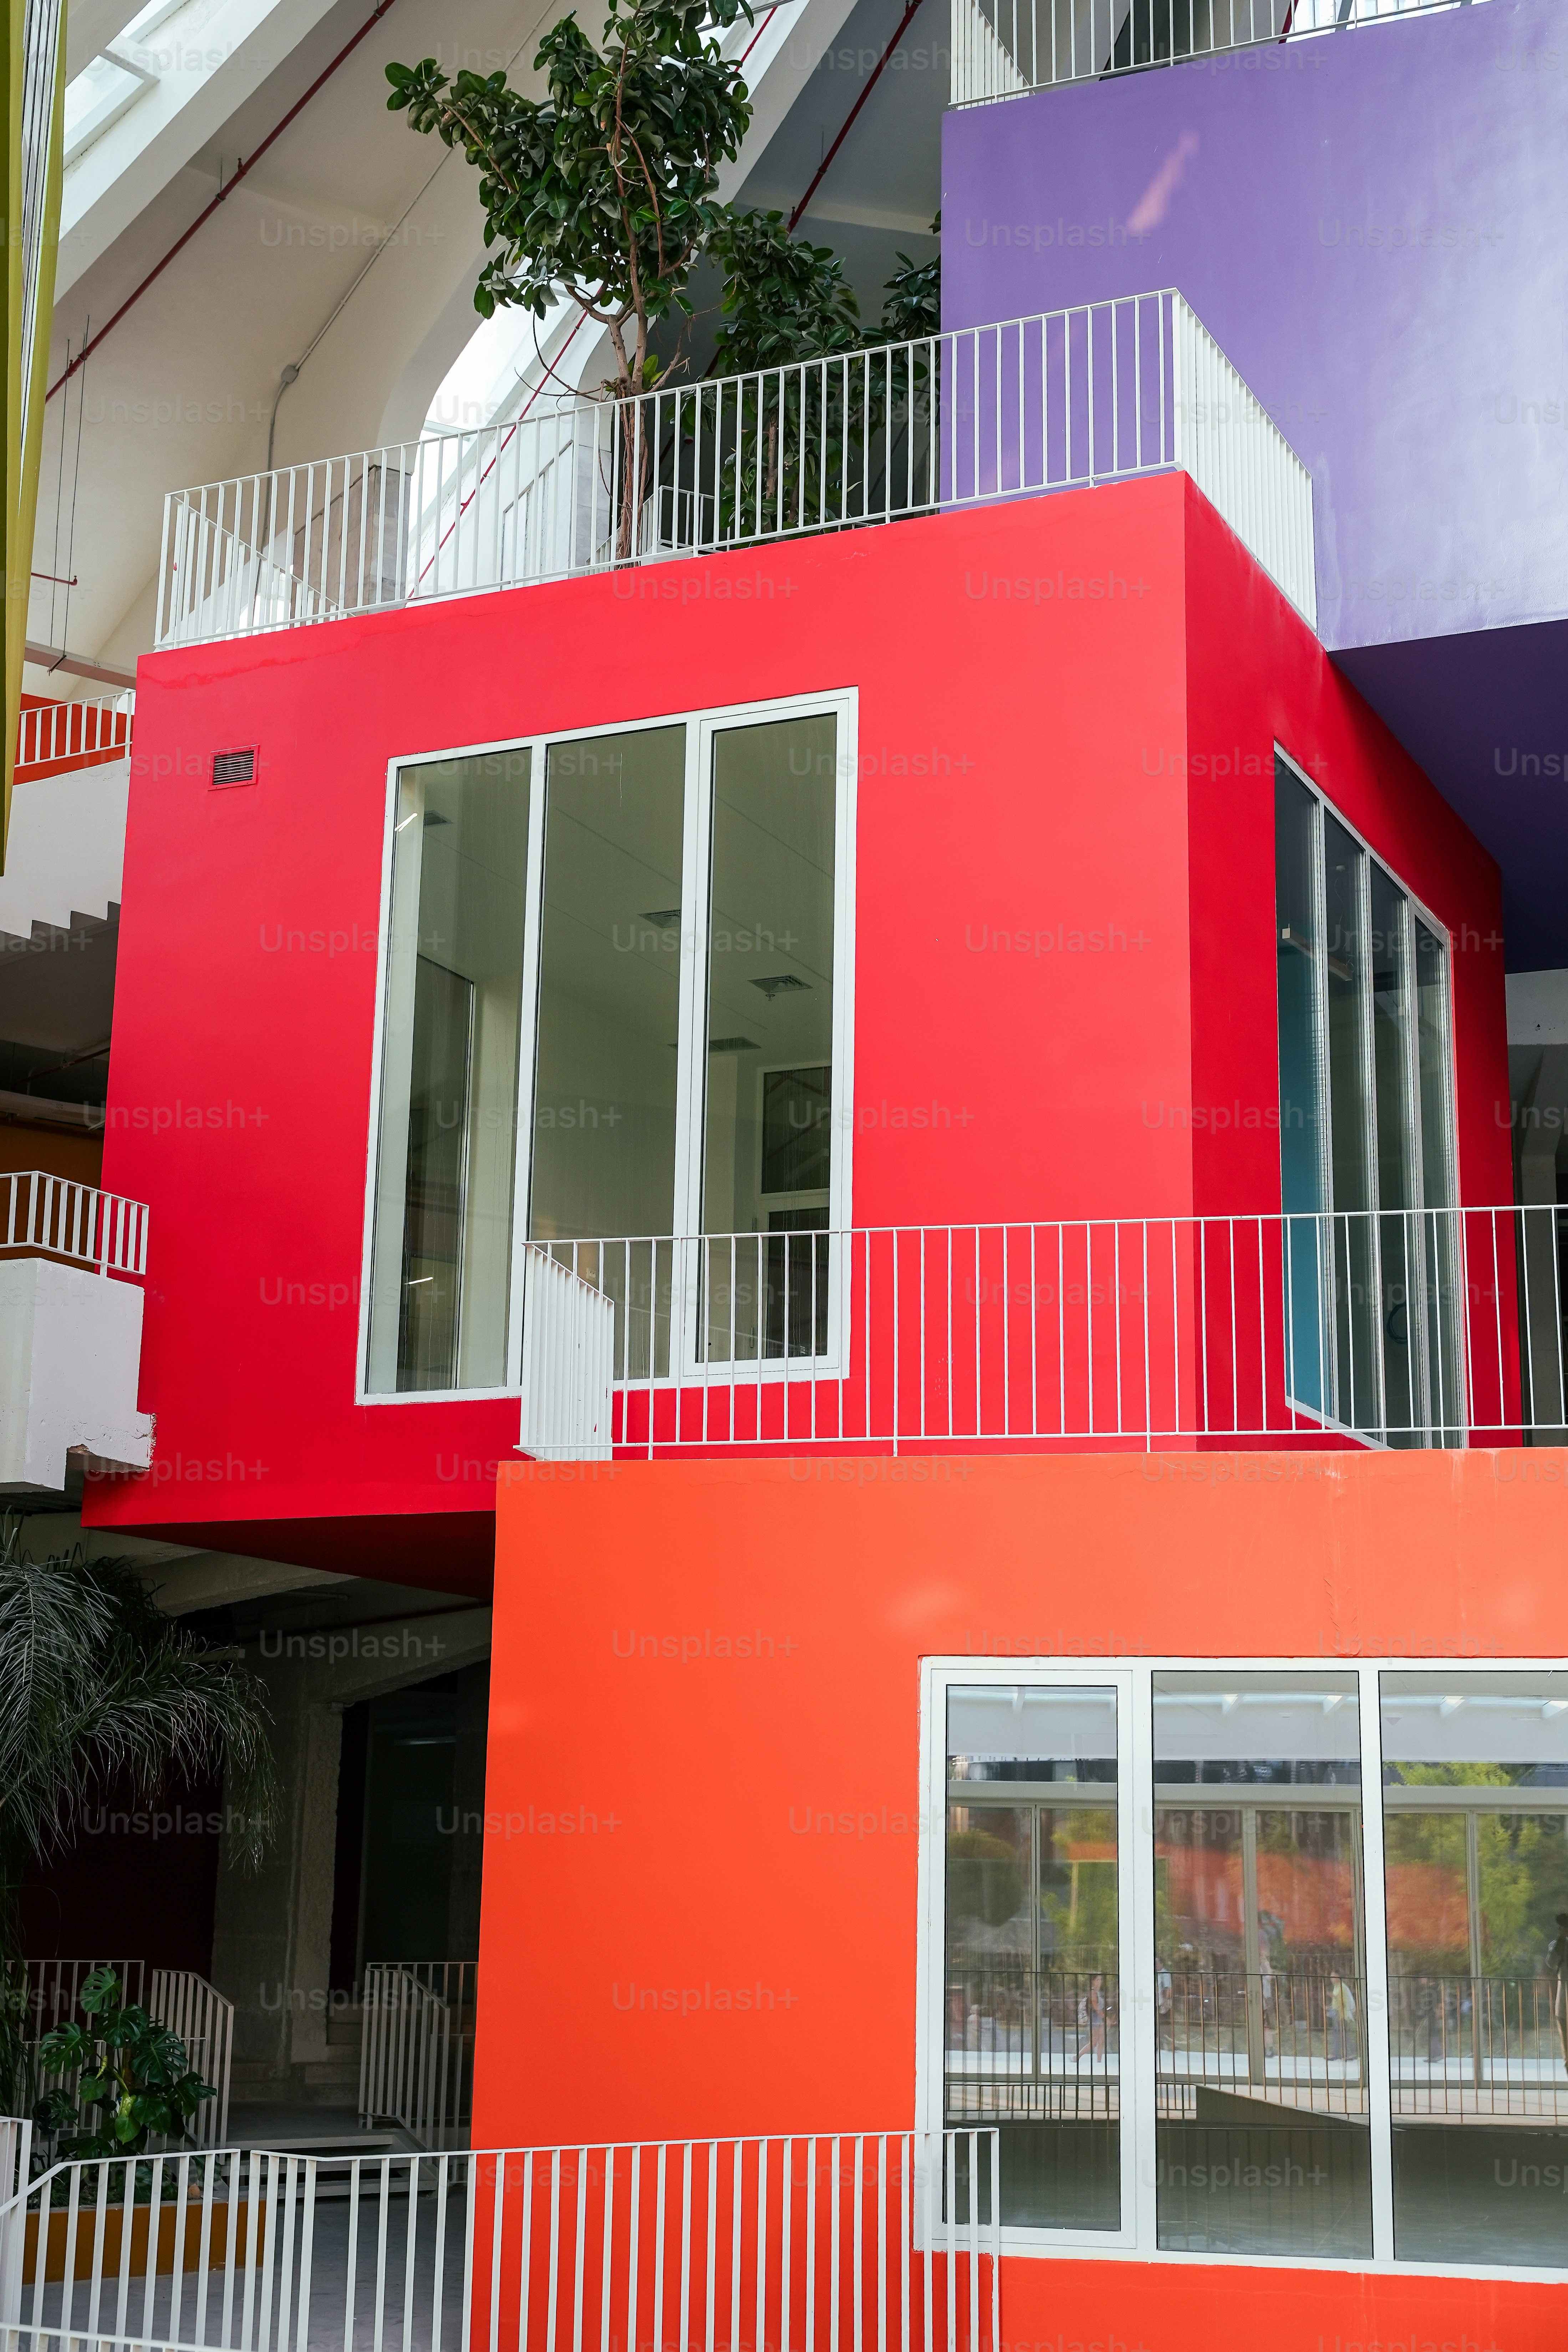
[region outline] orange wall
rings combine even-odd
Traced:
[[[951,1654],[1552,1654],[1566,1648],[1562,1577],[1568,1454],[1518,1451],[1467,1454],[881,1458],[507,1466],[500,1487],[475,2145],[910,2126],[914,2107],[919,1661]],[[1453,2352],[1560,2352],[1568,2313],[1555,2290],[1312,2274],[1310,2297],[1282,2272],[1022,2260],[1009,2264],[1003,2331],[1010,2345],[1172,2352],[1208,2345],[1453,2344]],[[1216,2334],[1214,2298],[1222,2280],[1235,2309]]]
[[[0,1174],[36,1170],[96,1188],[100,1181],[103,1150],[102,1133],[77,1132],[56,1127],[8,1121],[0,1124]]]

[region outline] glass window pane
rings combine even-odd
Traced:
[[[403,769],[397,788],[367,1380],[373,1392],[500,1386],[505,1382],[530,801],[530,755],[527,749]]]
[[[1395,2250],[1401,2259],[1499,2264],[1558,2264],[1563,2258],[1563,2181],[1568,2179],[1568,1673],[1510,1674],[1483,1670],[1458,1675],[1392,1674],[1382,1676]]]
[[[1452,1117],[1449,1088],[1450,1046],[1447,947],[1419,917],[1415,922],[1415,954],[1416,1034],[1419,1069],[1423,1188],[1426,1207],[1445,1208],[1453,1204]]]
[[[1379,1291],[1387,1433],[1392,1444],[1424,1431],[1419,1364],[1412,1360],[1412,1330],[1420,1328],[1424,1280],[1416,1140],[1413,1118],[1415,1049],[1408,899],[1382,866],[1371,864],[1370,951],[1378,1206]]]
[[[1283,1241],[1289,1395],[1295,1405],[1320,1415],[1326,1410],[1329,1339],[1326,1318],[1326,1235],[1318,1219],[1326,1206],[1326,1147],[1321,1040],[1322,950],[1318,884],[1319,803],[1284,761],[1276,757],[1278,1014],[1280,1098],[1281,1204],[1288,1220]]]
[[[681,917],[685,730],[672,727],[555,744],[548,751],[531,1235],[541,1240],[668,1234],[673,1223]]]
[[[823,1353],[827,1345],[828,1265],[826,1243],[811,1237],[827,1227],[831,1171],[837,719],[828,714],[721,730],[714,737],[702,1224],[708,1234],[750,1236],[710,1247],[706,1268],[707,1353],[722,1360]]]
[[[1317,802],[1282,761],[1276,760],[1278,982],[1281,1114],[1282,1205],[1287,1213],[1316,1213],[1324,1208],[1324,1128],[1318,1000],[1321,984],[1321,941],[1315,886]]]
[[[947,2124],[998,2127],[1002,2221],[1019,2226],[1112,2230],[1120,2224],[1120,2015],[1116,1696],[1110,1689],[984,1685],[949,1691],[944,2106]]]
[[[1355,1676],[1239,1674],[1208,1671],[1154,1675],[1156,2158],[1158,2243],[1189,2252],[1361,2257],[1372,2248],[1360,1854],[1359,1714]]]
[[[1331,813],[1325,809],[1323,842],[1326,992],[1334,1318],[1332,1417],[1350,1427],[1381,1431],[1377,1300],[1373,1234],[1366,1213],[1373,1205],[1373,1120],[1369,1085],[1370,972],[1363,902],[1368,860],[1362,847]]]
[[[1448,957],[1447,944],[1417,916],[1413,926],[1422,1199],[1426,1210],[1450,1211],[1456,1203]],[[1445,1443],[1463,1442],[1463,1383],[1459,1310],[1461,1292],[1456,1220],[1440,1214],[1427,1219],[1424,1233],[1424,1277],[1427,1306],[1423,1335],[1428,1418]]]

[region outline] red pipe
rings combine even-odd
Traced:
[[[876,85],[889,58],[921,4],[921,0],[909,0],[903,17],[883,51],[839,131],[829,148],[805,194],[789,216],[788,228],[793,232]]]
[[[371,16],[334,58],[252,154],[238,164],[233,175],[98,332],[91,338],[49,388],[45,397],[51,400],[146,291],[302,110],[394,4],[394,0],[379,0]]]

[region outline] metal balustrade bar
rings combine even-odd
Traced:
[[[952,103],[956,107],[988,102],[1043,89],[1204,58],[1240,49],[1430,13],[1435,7],[1462,5],[1462,0],[952,0]]]
[[[250,475],[169,495],[156,609],[159,645],[198,643],[473,593],[928,514],[957,506],[1184,468],[1310,625],[1316,625],[1310,478],[1289,445],[1178,292],[1168,289],[763,372],[667,387],[626,401],[556,400],[509,423]]]
[[[567,1368],[544,1412],[525,1391],[519,1444],[540,1459],[730,1447],[889,1449],[1019,1443],[1146,1447],[1194,1441],[1424,1447],[1568,1440],[1563,1218],[1552,1207],[1298,1216],[1160,1218],[563,1242],[530,1245],[578,1279],[567,1297],[541,1283],[528,1293],[536,1321],[564,1296],[572,1329],[525,1335],[524,1352]]]

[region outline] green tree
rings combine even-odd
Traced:
[[[725,272],[721,308],[724,322],[718,336],[713,373],[725,374],[767,370],[858,348],[865,341],[856,295],[845,278],[843,259],[830,249],[791,236],[781,211],[729,210],[709,240],[709,253]]]
[[[999,1927],[1016,1916],[1024,1904],[1027,1871],[1024,1856],[1005,1838],[986,1830],[950,1830],[947,1841],[947,1905],[951,1933],[961,1945],[975,1927]]]
[[[17,1945],[17,1896],[28,1863],[46,1860],[69,1840],[89,1795],[118,1779],[150,1801],[166,1780],[224,1775],[242,1861],[255,1864],[274,1830],[276,1793],[265,1686],[237,1658],[182,1631],[160,1612],[130,1560],[85,1559],[79,1547],[35,1560],[21,1552],[19,1517],[0,1519],[0,2094],[14,2115],[26,2060],[25,1983]]]
[[[910,341],[936,336],[941,331],[941,255],[923,264],[915,264],[900,250],[896,257],[902,266],[886,283],[881,326],[882,340],[894,343]],[[931,223],[931,236],[941,237],[941,211]]]
[[[416,132],[434,132],[479,171],[486,244],[495,249],[475,289],[475,305],[487,318],[501,304],[520,305],[541,318],[559,292],[608,331],[618,370],[609,390],[620,398],[652,388],[666,372],[649,350],[651,327],[675,312],[690,315],[689,274],[724,214],[715,196],[721,166],[736,155],[752,111],[739,65],[724,58],[709,31],[751,13],[745,0],[613,0],[596,48],[569,14],[544,37],[534,63],[548,77],[548,96],[535,100],[510,89],[504,73],[445,75],[434,60],[387,66],[391,110],[405,110]]]

